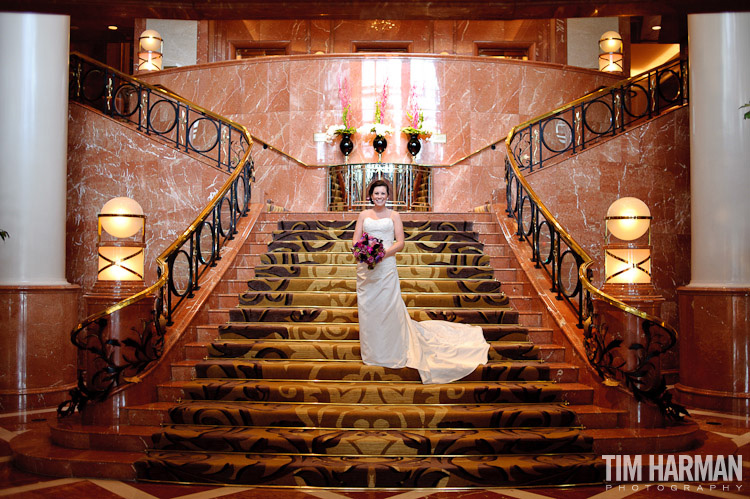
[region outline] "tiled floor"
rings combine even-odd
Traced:
[[[722,483],[630,484],[619,487],[594,486],[563,489],[501,489],[478,491],[370,491],[296,490],[238,487],[213,487],[182,485],[167,485],[109,480],[44,477],[23,472],[14,468],[8,442],[14,437],[46,423],[47,418],[55,418],[54,409],[14,414],[0,414],[0,498],[38,498],[61,499],[71,498],[196,499],[223,498],[324,499],[444,499],[478,499],[489,498],[544,499],[555,498],[578,499],[590,498],[611,499],[627,498],[638,499],[656,497],[687,499],[697,499],[710,497],[733,498],[750,498],[750,418],[746,417],[695,410],[691,411],[692,419],[697,422],[706,435],[700,447],[689,452],[689,454],[712,455],[741,455],[743,462],[743,481]]]

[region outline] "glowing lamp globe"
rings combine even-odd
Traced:
[[[600,71],[607,72],[623,72],[623,58],[622,54],[618,53],[606,53],[599,56],[599,67]]]
[[[611,204],[607,212],[606,220],[607,230],[618,239],[626,241],[631,241],[637,239],[645,234],[649,229],[651,218],[650,210],[646,204],[638,198],[630,197],[623,197]]]
[[[599,41],[599,46],[602,51],[609,53],[620,52],[622,45],[622,37],[618,32],[614,31],[606,31],[601,37]]]
[[[100,214],[105,216],[100,217],[102,228],[109,234],[117,238],[127,238],[133,236],[143,228],[143,209],[136,201],[126,197],[119,197],[109,200],[102,208]]]
[[[149,29],[141,33],[139,40],[140,46],[142,50],[147,51],[154,51],[161,52],[162,42],[161,35],[157,31]]]

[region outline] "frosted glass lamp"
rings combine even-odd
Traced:
[[[144,274],[145,216],[141,207],[136,201],[126,197],[118,197],[107,202],[102,208],[98,216],[98,269],[97,280],[102,281],[142,281]]]
[[[609,247],[605,249],[605,267],[606,283],[617,284],[647,284],[651,282],[651,253],[650,248]]]
[[[652,218],[648,207],[644,202],[637,198],[633,197],[623,197],[612,203],[608,209],[606,217],[606,228],[612,235],[621,240],[630,241],[637,239],[644,235],[649,229]]]
[[[622,52],[623,44],[621,35],[615,31],[608,31],[601,35],[599,42],[599,47],[602,53],[599,56],[599,67],[600,71],[609,72],[623,72],[623,57]]]
[[[163,40],[158,32],[154,30],[145,30],[139,38],[138,70],[145,71],[154,71],[163,69]]]
[[[623,58],[622,54],[618,53],[605,53],[599,55],[599,67],[600,71],[607,72],[623,72]]]
[[[612,53],[617,52],[621,52],[623,44],[621,35],[615,31],[606,31],[600,38],[599,42],[599,46],[602,52],[607,52]]]
[[[651,280],[651,257],[650,234],[651,215],[648,206],[638,198],[630,197],[623,197],[612,203],[608,209],[606,217],[605,274],[605,284],[649,284]],[[623,242],[610,243],[610,234],[616,238]],[[648,232],[649,233],[647,241],[638,241]]]

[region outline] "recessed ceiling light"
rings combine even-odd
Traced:
[[[119,28],[115,25],[109,25],[108,28],[109,30],[113,30],[114,31],[118,29]]]
[[[659,25],[655,25],[650,29],[657,31],[662,29],[663,28]]]

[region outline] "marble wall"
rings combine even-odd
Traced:
[[[594,284],[601,285],[604,279],[603,250],[605,235],[604,221],[609,205],[620,197],[632,196],[643,200],[649,207],[653,218],[651,231],[652,249],[652,283],[666,301],[662,304],[661,317],[676,326],[678,319],[676,288],[690,282],[690,188],[689,121],[688,108],[684,107],[654,120],[553,166],[547,167],[527,176],[532,187],[550,210],[599,264],[594,267]]]
[[[68,159],[66,276],[69,282],[81,285],[85,292],[91,289],[96,279],[97,267],[97,215],[104,204],[113,197],[126,196],[137,201],[142,207],[146,216],[145,283],[150,284],[156,280],[155,258],[183,231],[227,180],[227,174],[211,167],[201,161],[138,132],[132,128],[72,102],[69,106],[68,145]]]
[[[566,64],[566,19],[497,20],[493,21],[471,20],[395,20],[372,19],[354,20],[330,19],[265,20],[249,19],[245,20],[231,20],[199,21],[203,27],[198,34],[198,63],[215,62],[235,59],[237,47],[282,47],[287,55],[315,54],[346,54],[376,48],[380,51],[402,49],[411,53],[463,55],[477,55],[480,46],[519,47],[528,51],[529,60]]]
[[[174,69],[139,76],[146,81],[160,84],[202,106],[247,126],[252,134],[308,166],[255,146],[258,188],[277,204],[296,211],[319,211],[325,209],[325,170],[319,166],[344,162],[337,143],[314,142],[313,134],[341,122],[341,106],[338,92],[339,78],[346,79],[351,89],[351,121],[356,127],[373,120],[376,101],[387,81],[389,94],[383,122],[398,128],[406,125],[406,108],[411,88],[416,87],[427,129],[447,135],[446,143],[424,142],[417,163],[441,166],[461,163],[451,168],[435,168],[435,211],[463,211],[490,200],[502,177],[502,150],[487,151],[461,162],[461,159],[505,137],[512,126],[561,105],[601,86],[614,83],[618,77],[593,71],[552,64],[473,57],[422,55],[322,55],[284,56],[226,62]],[[399,133],[388,137],[388,147],[383,155],[384,162],[409,162],[405,135]],[[370,139],[357,134],[350,162],[378,161]]]
[[[346,78],[352,90],[352,119],[354,126],[373,120],[376,99],[387,80],[390,93],[383,121],[395,127],[404,126],[406,105],[412,85],[418,87],[427,129],[446,134],[446,143],[425,142],[417,162],[435,166],[434,211],[465,211],[489,201],[504,199],[504,148],[502,143],[494,150],[486,146],[505,137],[511,127],[617,80],[616,76],[561,65],[470,57],[425,55],[395,56],[353,54],[337,56],[316,55],[272,57],[177,68],[142,76],[143,80],[163,85],[195,103],[247,126],[254,136],[291,156],[287,157],[256,142],[252,148],[256,169],[254,201],[273,200],[275,204],[297,212],[325,211],[326,165],[344,162],[337,143],[313,142],[313,134],[341,121],[338,88],[339,77]],[[689,181],[688,116],[683,108],[558,164],[530,175],[531,184],[579,242],[600,262],[604,236],[603,221],[608,205],[620,196],[634,196],[643,199],[653,211],[653,269],[655,287],[666,299],[661,315],[674,324],[677,317],[674,289],[689,281]],[[226,176],[186,155],[164,147],[104,117],[71,104],[69,210],[69,280],[89,288],[95,276],[96,213],[108,198],[127,194],[141,203],[149,218],[148,281],[155,278],[154,259],[218,189]],[[390,135],[383,161],[409,162],[404,134]],[[357,135],[350,162],[377,161],[370,139]]]

